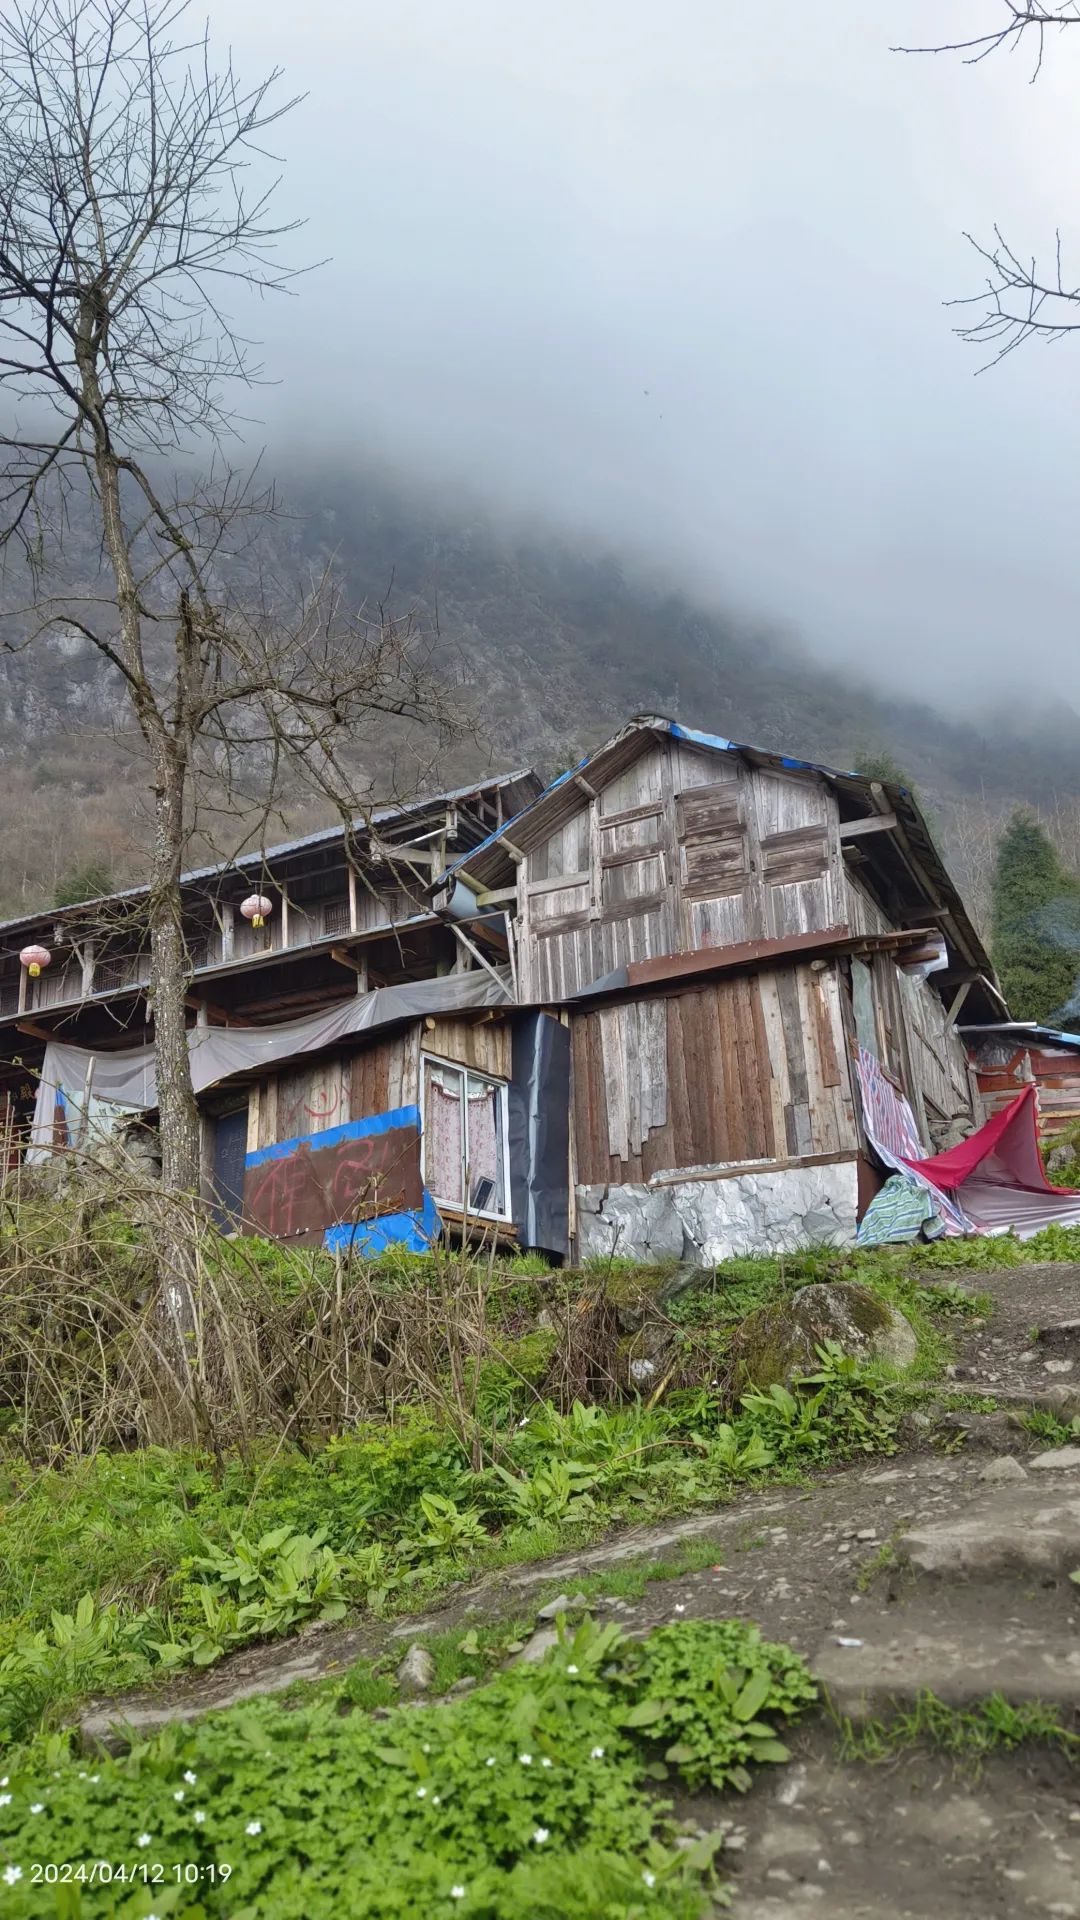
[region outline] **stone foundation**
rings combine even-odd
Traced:
[[[707,1169],[689,1169],[679,1181],[607,1186],[577,1186],[578,1259],[615,1256],[650,1262],[675,1259],[706,1267],[740,1254],[789,1252],[808,1245],[849,1246],[856,1232],[857,1176],[854,1161],[807,1167],[784,1168],[709,1179]]]

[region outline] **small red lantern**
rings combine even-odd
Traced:
[[[43,970],[51,964],[52,954],[47,948],[37,944],[33,944],[22,949],[19,956],[20,962],[27,970],[30,977],[37,978]]]
[[[243,901],[239,912],[256,928],[261,928],[272,911],[272,902],[266,895],[252,894]]]

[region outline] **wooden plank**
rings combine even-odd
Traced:
[[[897,824],[897,815],[891,811],[853,820],[839,823],[839,837],[841,841],[848,841],[868,834],[894,829]]]
[[[754,1034],[754,1049],[762,1101],[763,1124],[765,1129],[766,1155],[773,1156],[777,1151],[778,1137],[782,1137],[782,1114],[780,1132],[778,1136],[776,1109],[773,1096],[773,1085],[770,1050],[761,998],[761,976],[750,976],[746,983],[750,1000],[751,1018]]]
[[[796,977],[790,968],[779,968],[776,976],[791,1094],[791,1100],[785,1115],[785,1128],[789,1149],[793,1153],[813,1152],[809,1107],[809,1092],[803,1038],[802,1016]]]
[[[602,1066],[604,1079],[610,1154],[621,1160],[626,1160],[629,1153],[629,1139],[626,1078],[619,1007],[601,1009],[599,1016]]]
[[[601,851],[601,867],[606,869],[646,860],[662,858],[664,850],[662,841],[656,839],[641,844]]]
[[[743,1107],[741,1077],[739,1069],[733,983],[723,980],[716,984],[722,1068],[722,1105],[719,1109],[726,1137],[723,1145],[718,1141],[707,1159],[745,1159],[750,1157],[745,1111]]]
[[[592,877],[587,869],[567,874],[559,873],[534,881],[530,880],[526,886],[526,893],[530,899],[548,892],[570,890],[579,887],[588,887]],[[516,898],[516,890],[503,888],[498,895],[489,895],[481,896],[482,903],[496,899]]]
[[[741,975],[732,982],[733,1007],[735,1012],[736,1040],[740,1070],[742,1108],[749,1151],[748,1157],[766,1155],[769,1150],[768,1134],[766,1130],[761,1085],[763,1062],[759,1062],[748,979]]]
[[[859,1157],[856,1151],[848,1149],[843,1151],[801,1154],[732,1164],[728,1166],[704,1168],[689,1175],[686,1169],[666,1169],[651,1176],[648,1183],[651,1188],[685,1183],[690,1178],[694,1182],[714,1182],[743,1177],[750,1173],[853,1163]]]
[[[808,1151],[830,1151],[836,1148],[833,1126],[832,1103],[823,1082],[820,1062],[815,1008],[809,968],[798,968],[795,976],[802,1019],[803,1050],[807,1076],[808,1096],[807,1102],[812,1143]]]
[[[663,998],[652,998],[640,1003],[639,1014],[642,1030],[643,1116],[646,1134],[666,1127],[668,1118],[668,1068],[667,1023],[668,1003]]]
[[[688,1001],[682,996],[677,996],[666,1002],[667,1040],[667,1075],[669,1122],[668,1129],[672,1143],[672,1157],[677,1165],[693,1165],[693,1143],[687,1075],[688,1052],[683,1022],[683,1013]]]
[[[782,1019],[775,974],[771,971],[757,974],[756,983],[761,1016],[766,1036],[770,1099],[775,1153],[786,1143],[785,1111],[790,1103],[790,1090]]]
[[[662,955],[650,960],[633,963],[628,971],[628,983],[631,987],[680,978],[690,975],[734,970],[740,967],[767,964],[786,956],[830,952],[849,946],[854,939],[848,926],[837,927],[775,939],[755,939],[724,948]]]

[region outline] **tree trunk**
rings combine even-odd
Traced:
[[[200,1180],[199,1120],[192,1082],[186,1032],[186,996],[188,964],[181,922],[180,878],[184,840],[184,770],[173,755],[163,751],[157,767],[155,836],[149,908],[150,956],[150,1000],[153,1012],[155,1057],[164,1186],[176,1192],[198,1192]]]

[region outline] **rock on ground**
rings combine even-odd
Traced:
[[[863,1361],[877,1360],[902,1368],[915,1361],[918,1339],[908,1320],[867,1288],[851,1282],[815,1283],[798,1290],[788,1302],[760,1308],[746,1317],[734,1335],[730,1356],[736,1382],[766,1387],[812,1372],[818,1363],[818,1349],[828,1341],[837,1344],[846,1354]]]
[[[415,1642],[407,1651],[397,1670],[397,1678],[402,1697],[410,1697],[425,1693],[431,1688],[435,1675],[435,1662],[430,1652]]]

